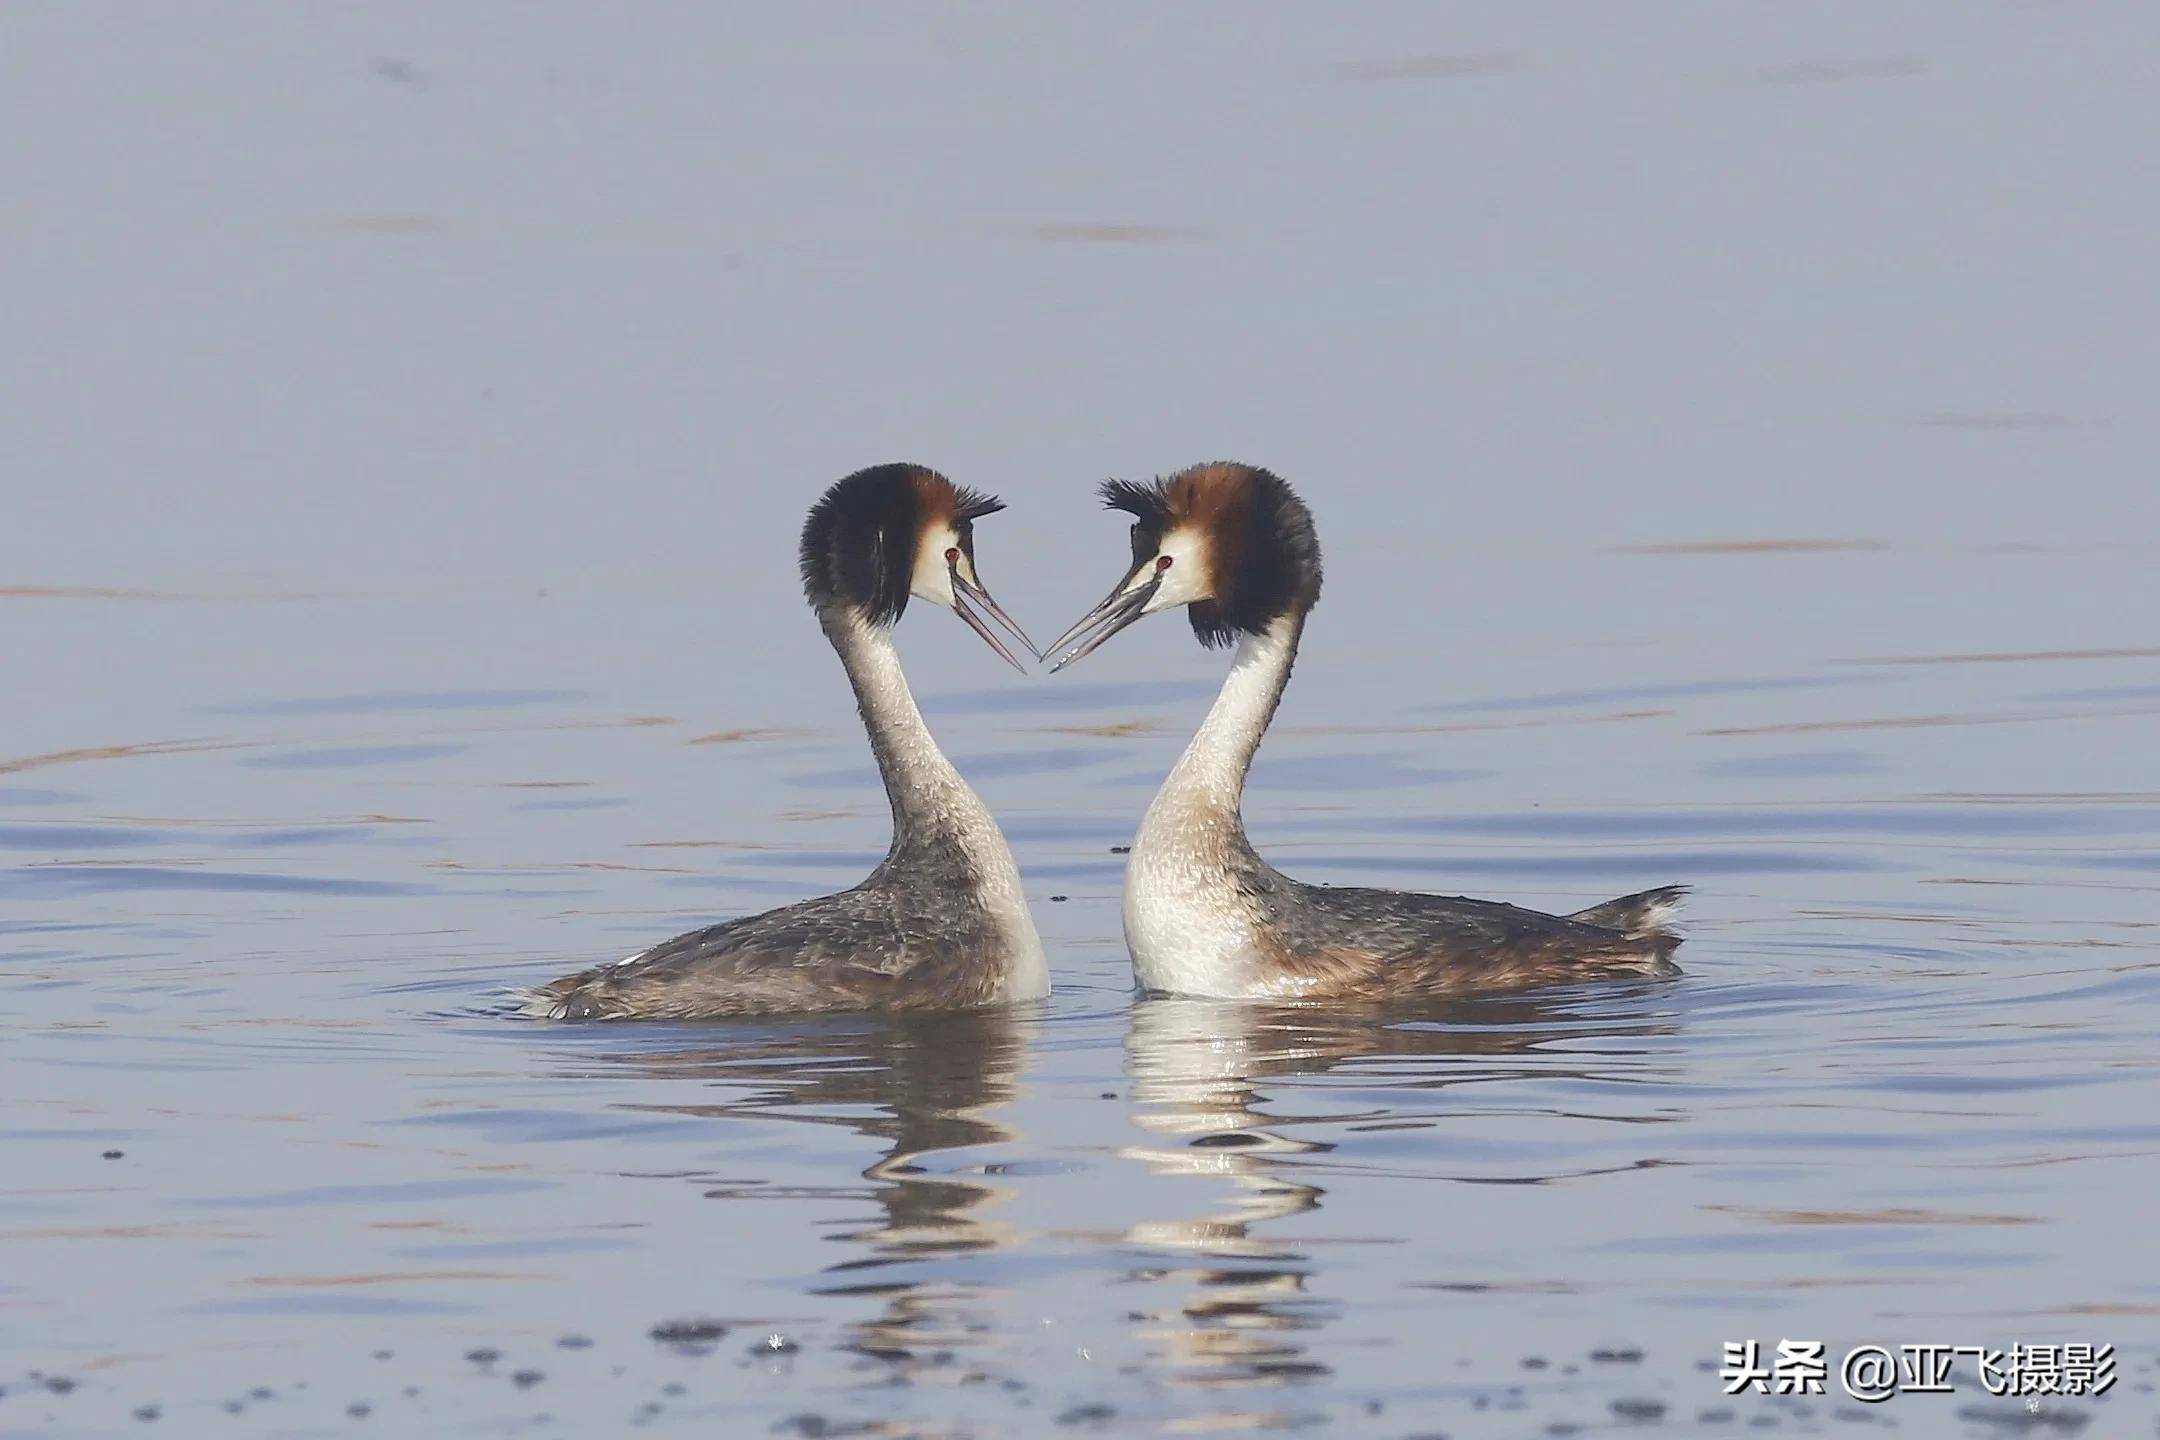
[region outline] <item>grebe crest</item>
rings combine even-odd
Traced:
[[[861,470],[832,484],[809,510],[799,544],[799,567],[807,601],[829,625],[835,618],[888,628],[899,622],[912,596],[952,609],[1016,670],[1025,668],[967,606],[972,600],[1036,654],[1035,648],[983,588],[976,571],[974,521],[1005,509],[1002,500],[953,483],[941,474],[920,465],[893,463]]]

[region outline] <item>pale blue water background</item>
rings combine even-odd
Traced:
[[[1803,1432],[2146,1434],[2153,1429],[2160,792],[2150,118],[2160,15],[2134,4],[1137,9],[11,5],[0,17],[0,542],[0,1435],[812,1433],[1194,1433],[1298,1426],[1348,1435]],[[791,538],[817,487],[862,463],[911,457],[1013,502],[981,532],[985,575],[1042,638],[1101,594],[1125,553],[1089,485],[1222,455],[1271,464],[1314,503],[1330,580],[1247,810],[1262,848],[1296,873],[1574,906],[1654,882],[1695,883],[1684,981],[1514,999],[1413,1019],[1131,1000],[1116,914],[1121,845],[1221,672],[1180,625],[1158,620],[1054,681],[1010,676],[948,617],[911,611],[901,641],[932,724],[1009,826],[1062,987],[1044,1011],[901,1027],[865,1020],[580,1031],[500,1019],[494,995],[701,923],[852,883],[883,849],[884,811],[838,672],[797,600]],[[2114,1342],[2123,1379],[2102,1403],[1909,1397],[1878,1407],[1719,1395],[1721,1340]],[[647,1338],[685,1316],[729,1324],[704,1355]]]

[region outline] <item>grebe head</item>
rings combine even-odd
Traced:
[[[1132,514],[1132,566],[1109,595],[1049,648],[1064,650],[1052,671],[1075,662],[1145,615],[1184,605],[1197,638],[1210,647],[1262,632],[1283,615],[1308,611],[1318,598],[1322,575],[1318,543],[1309,510],[1284,481],[1265,469],[1229,462],[1202,464],[1150,482],[1106,481],[1101,490],[1106,506]]]
[[[971,600],[1040,659],[1040,653],[985,589],[976,570],[973,522],[1005,507],[998,499],[955,484],[924,466],[896,463],[861,470],[833,484],[812,507],[801,534],[800,567],[807,599],[821,614],[852,613],[868,625],[889,626],[898,621],[912,595],[952,610],[1003,658],[1020,670],[1021,664],[968,604]]]

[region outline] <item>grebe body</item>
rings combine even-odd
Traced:
[[[1311,514],[1287,484],[1269,472],[1244,465],[1212,463],[1145,485],[1113,481],[1103,487],[1107,504],[1133,514],[1133,565],[1111,594],[1053,646],[1062,669],[1143,616],[1183,605],[1203,645],[1236,644],[1235,660],[1214,704],[1147,810],[1128,857],[1123,903],[1124,930],[1139,987],[1157,993],[1253,999],[1447,997],[1612,976],[1660,976],[1678,973],[1670,958],[1680,939],[1667,924],[1685,891],[1675,886],[1640,892],[1563,917],[1467,897],[1303,884],[1268,865],[1248,842],[1240,810],[1247,771],[1288,682],[1322,575]]]
[[[993,816],[940,750],[912,698],[890,632],[912,596],[952,609],[1016,669],[1020,663],[969,606],[971,600],[1035,651],[980,583],[974,563],[973,522],[1003,507],[920,466],[888,465],[859,472],[834,484],[811,510],[801,538],[800,563],[806,595],[849,678],[891,806],[894,839],[886,857],[862,883],[846,891],[687,933],[619,961],[580,972],[525,994],[521,1013],[551,1019],[685,1019],[813,1011],[964,1009],[1040,998],[1050,989],[1047,965],[1012,855]]]

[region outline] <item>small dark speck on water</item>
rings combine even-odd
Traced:
[[[102,1158],[108,1160],[116,1160],[124,1157],[124,1152],[118,1149],[109,1149],[102,1152]]]
[[[591,1348],[593,1341],[589,1337],[579,1334],[567,1334],[558,1338],[555,1343],[558,1348],[569,1350],[579,1350]]]
[[[680,1382],[670,1382],[662,1387],[662,1394],[670,1398],[679,1398],[686,1394],[686,1386]]]
[[[62,1376],[52,1376],[44,1379],[43,1383],[48,1391],[54,1394],[68,1394],[76,1388],[77,1382],[70,1378]]]
[[[1193,1148],[1248,1148],[1262,1143],[1259,1137],[1241,1132],[1224,1133],[1204,1135],[1195,1138],[1190,1143]]]
[[[1542,1370],[1548,1368],[1550,1363],[1545,1357],[1532,1355],[1524,1358],[1520,1363],[1522,1368],[1528,1370]]]
[[[1063,903],[1067,901],[1069,897],[1063,894],[1054,894],[1048,897],[1051,903]]]
[[[522,1369],[512,1373],[511,1380],[518,1389],[529,1389],[545,1380],[545,1373],[536,1369]]]
[[[1130,854],[1132,846],[1127,845],[1115,845],[1108,848],[1110,854]]]
[[[475,1365],[486,1366],[492,1365],[501,1359],[501,1352],[495,1348],[483,1347],[469,1350],[464,1358]]]
[[[1117,1092],[1113,1091],[1105,1091],[1100,1093],[1099,1098],[1105,1100],[1115,1100],[1117,1097]]]
[[[259,1386],[252,1389],[249,1393],[249,1398],[258,1401],[266,1401],[274,1397],[274,1392],[271,1388]]]
[[[373,1358],[378,1361],[386,1361],[394,1357],[394,1352],[387,1349],[379,1349],[373,1352]]]
[[[351,1417],[357,1419],[365,1418],[372,1413],[372,1406],[365,1402],[354,1402],[346,1407],[346,1414]]]
[[[682,1345],[710,1343],[725,1337],[729,1327],[717,1321],[706,1319],[683,1319],[663,1322],[652,1327],[649,1337],[661,1343]]]
[[[1643,1358],[1643,1350],[1631,1347],[1622,1348],[1599,1348],[1591,1350],[1589,1358],[1595,1363],[1604,1364],[1628,1364],[1639,1363]]]
[[[1666,1405],[1654,1400],[1625,1398],[1612,1401],[1609,1408],[1615,1416],[1625,1421],[1643,1423],[1661,1418],[1666,1412]]]
[[[133,1415],[136,1420],[144,1422],[156,1421],[162,1413],[159,1406],[152,1404],[147,1404],[138,1407],[133,1411]]]
[[[1116,1412],[1112,1406],[1100,1403],[1077,1405],[1060,1414],[1056,1423],[1065,1426],[1094,1425],[1105,1425],[1115,1418]]]

